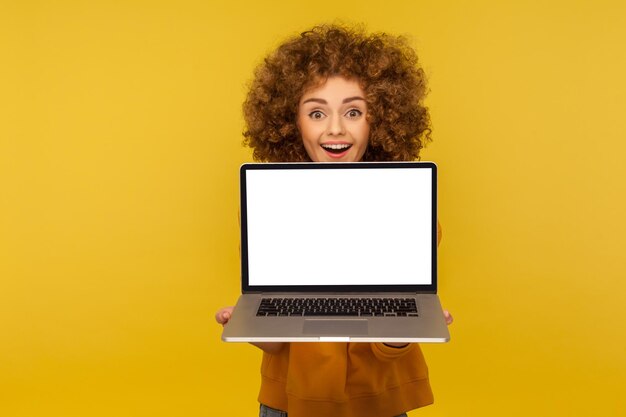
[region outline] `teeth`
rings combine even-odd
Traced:
[[[348,144],[322,144],[321,146],[328,149],[335,149],[337,150],[342,149],[346,149],[350,147],[352,145]]]

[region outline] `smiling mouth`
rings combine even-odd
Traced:
[[[334,154],[340,154],[346,152],[353,145],[349,144],[322,144],[321,147],[328,152]]]

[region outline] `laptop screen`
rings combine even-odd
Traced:
[[[311,163],[307,164],[247,164],[242,167],[242,260],[245,287],[275,288],[313,287],[329,287],[347,289],[356,286],[377,289],[388,286],[400,287],[433,286],[436,259],[433,249],[436,244],[436,198],[435,165],[431,163],[331,163],[327,164]]]

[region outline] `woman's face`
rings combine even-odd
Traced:
[[[356,162],[361,160],[368,144],[370,128],[366,119],[367,111],[364,92],[357,81],[351,80],[339,76],[329,77],[324,84],[306,91],[300,99],[297,118],[297,124],[307,153],[313,162]]]

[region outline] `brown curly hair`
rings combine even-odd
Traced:
[[[386,34],[366,34],[362,29],[336,25],[320,25],[283,43],[259,65],[243,106],[244,117],[247,127],[244,133],[244,144],[252,148],[254,160],[271,162],[310,161],[303,144],[296,122],[299,100],[307,89],[323,84],[328,77],[337,75],[357,80],[363,88],[368,109],[367,118],[370,125],[369,143],[362,161],[411,160],[419,159],[419,152],[430,139],[430,119],[428,110],[422,102],[427,92],[424,72],[418,64],[418,57],[405,38]]]

